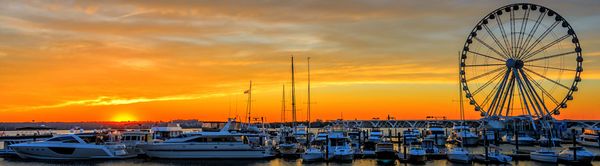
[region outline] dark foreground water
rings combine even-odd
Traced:
[[[310,165],[318,166],[325,165],[331,166],[344,165],[358,165],[362,166],[377,165],[416,165],[414,164],[401,163],[397,161],[391,164],[385,164],[379,163],[374,159],[357,159],[350,163],[339,163],[331,162],[327,163],[323,162],[313,163],[304,163],[299,159],[282,159],[260,160],[172,160],[140,159],[114,160],[68,161],[59,162],[37,161],[26,161],[19,159],[0,159],[0,165],[8,165],[23,166],[40,165],[44,166],[59,165],[87,165],[110,166],[158,166],[181,165],[195,165],[218,166],[239,166],[243,165],[256,166],[268,165],[277,166]],[[477,163],[469,164],[457,164],[449,162],[446,160],[430,160],[425,163],[425,165],[459,166],[464,165],[486,165],[484,164]],[[530,161],[512,161],[512,165],[534,166],[555,165],[557,164],[548,164]],[[596,161],[593,165],[600,165],[600,162]]]

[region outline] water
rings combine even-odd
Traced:
[[[179,160],[157,159],[147,159],[139,158],[119,160],[96,160],[74,161],[34,161],[15,158],[0,158],[0,166],[9,165],[21,166],[40,165],[44,166],[65,165],[84,165],[115,166],[154,166],[187,165],[205,165],[209,166],[222,165],[239,165],[260,166],[264,165],[281,166],[304,165],[312,165],[316,166],[325,165],[329,166],[346,165],[357,165],[361,166],[366,165],[415,165],[396,161],[395,163],[387,164],[378,163],[376,159],[357,159],[350,163],[341,163],[331,162],[327,163],[323,162],[303,163],[301,159],[285,159],[279,158],[267,160]],[[449,162],[443,158],[439,160],[430,160],[425,163],[425,165],[440,165],[445,166],[464,165],[466,164],[458,164]],[[512,165],[534,166],[549,165],[557,165],[555,164],[549,164],[532,161],[512,161]],[[501,151],[506,154],[512,153],[512,151],[515,147],[509,144],[502,144],[500,147]],[[467,147],[471,153],[484,154],[484,147]],[[529,146],[520,146],[520,149],[525,150],[534,150],[539,149],[539,147]],[[600,154],[600,148],[590,147],[585,148],[596,154]],[[64,134],[70,132],[67,130],[57,130],[56,133]],[[600,161],[594,161],[592,165],[600,165]],[[393,133],[402,131],[402,129],[397,129],[395,132],[392,128]],[[474,163],[471,165],[484,165],[486,164]],[[572,146],[569,144],[564,144],[563,147]],[[385,135],[388,134],[387,130],[383,129]],[[555,150],[563,149],[559,147]],[[187,129],[191,131],[195,129]],[[0,142],[0,150],[2,145]]]

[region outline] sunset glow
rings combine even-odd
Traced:
[[[296,94],[299,120],[306,120],[307,94],[307,57],[311,57],[311,100],[312,120],[385,118],[389,115],[398,119],[422,119],[431,115],[458,119],[457,53],[462,49],[467,35],[483,14],[509,2],[500,1],[472,2],[467,5],[459,1],[401,1],[338,3],[331,1],[290,1],[286,3],[263,1],[256,2],[240,1],[192,1],[185,3],[165,1],[58,1],[51,3],[40,1],[3,1],[0,10],[0,122],[38,121],[167,121],[177,119],[193,119],[224,121],[228,117],[244,117],[248,98],[243,92],[247,90],[249,81],[253,81],[252,102],[252,116],[261,116],[272,122],[281,121],[282,83],[286,86],[286,100],[290,101],[290,56],[296,57]],[[585,61],[579,90],[558,119],[600,119],[598,98],[600,91],[600,41],[598,9],[600,1],[582,1],[576,4],[569,1],[534,1],[564,14],[580,37]],[[466,118],[476,119],[481,116],[466,104]]]

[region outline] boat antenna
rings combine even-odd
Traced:
[[[307,57],[307,65],[308,75],[307,73],[308,77],[308,96],[307,101],[308,99],[307,108],[307,128],[310,128],[310,112],[311,108],[310,106],[311,102],[310,97],[311,92],[310,85],[310,57]]]
[[[285,84],[282,84],[282,99],[281,114],[281,119],[282,123],[286,123],[285,110],[286,112],[285,103]]]
[[[295,83],[294,72],[295,74],[294,65],[294,57],[292,54],[291,59],[291,71],[292,87],[292,119],[293,123],[292,124],[295,129],[296,123],[296,108],[295,91]]]
[[[247,121],[248,125],[250,125],[251,119],[251,106],[252,98],[251,100],[252,88],[252,82],[250,79],[249,87],[250,88],[243,93],[248,94],[248,98],[246,111],[247,115]]]

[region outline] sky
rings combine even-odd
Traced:
[[[287,111],[291,109],[291,94],[290,56],[296,57],[296,91],[298,120],[306,120],[307,100],[307,57],[311,57],[311,119],[364,119],[393,117],[397,119],[423,119],[427,116],[445,116],[451,119],[459,118],[457,72],[457,54],[461,49],[469,32],[483,16],[501,6],[520,1],[436,1],[432,0],[412,1],[325,1],[319,0],[297,1],[10,1],[0,0],[0,106],[0,122],[45,121],[111,121],[134,120],[166,121],[176,119],[224,120],[228,117],[244,118],[247,98],[244,92],[252,80],[252,116],[263,117],[272,122],[281,121],[282,85],[286,88]],[[552,1],[531,1],[557,11],[572,25],[580,39],[584,60],[583,80],[568,107],[556,119],[600,119],[598,96],[600,92],[600,24],[600,1]],[[478,119],[480,114],[467,105],[465,110],[467,119]],[[289,111],[286,116],[288,122],[291,116]]]

